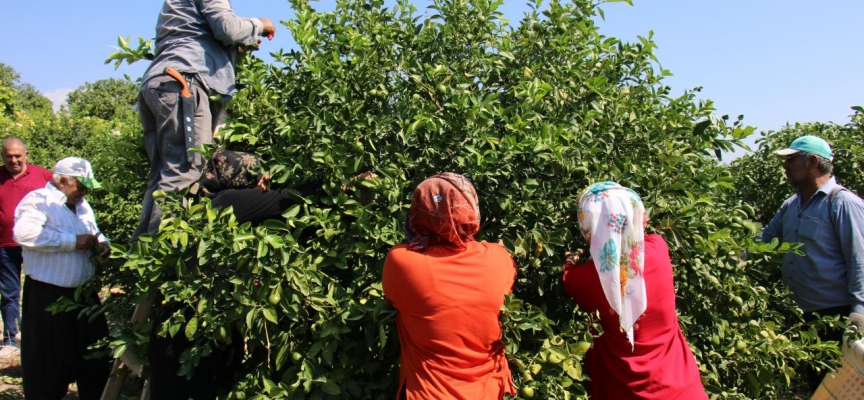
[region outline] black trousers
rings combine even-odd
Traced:
[[[823,316],[834,316],[847,317],[851,311],[851,306],[839,306],[811,312],[804,312],[804,317],[805,323],[811,323],[817,319],[816,314]],[[810,368],[806,368],[804,372],[810,389],[811,393],[815,393],[828,371],[824,370],[820,371]],[[844,329],[830,329],[819,331],[819,336],[822,341],[833,341],[840,342],[841,347]]]
[[[286,197],[282,190],[274,190],[264,191],[254,188],[247,189],[236,189],[224,190],[211,196],[211,203],[214,208],[218,208],[233,207],[233,211],[237,221],[241,223],[250,222],[254,225],[259,225],[268,219],[282,219],[281,214],[296,202]]]
[[[194,315],[194,310],[176,302],[170,302],[164,305],[158,306],[153,315],[153,326],[148,347],[148,355],[151,371],[150,380],[151,400],[211,400],[227,393],[236,381],[242,361],[244,344],[242,333],[235,329],[229,329],[232,340],[231,344],[214,345],[212,352],[201,360],[195,368],[191,379],[177,375],[181,366],[180,358],[183,352],[192,346],[182,329],[173,337],[159,337],[158,333],[161,329],[161,325],[177,311],[182,311],[187,319]]]
[[[64,288],[37,281],[27,276],[24,283],[21,328],[21,358],[23,374],[23,387],[26,400],[59,400],[66,396],[68,383],[77,382],[80,400],[96,400],[100,398],[110,372],[110,359],[106,356],[91,358],[87,357],[91,352],[86,348],[108,335],[107,322],[103,314],[91,321],[85,316],[79,319],[77,310],[56,314],[46,311],[47,307],[62,297],[73,298],[75,288]],[[94,292],[92,300],[98,302],[98,297]]]

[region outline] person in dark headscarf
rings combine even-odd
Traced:
[[[383,288],[388,301],[397,311],[397,322],[401,348],[401,360],[399,398],[408,400],[427,399],[442,399],[499,400],[506,394],[515,395],[510,371],[506,360],[499,315],[506,294],[511,292],[516,272],[515,263],[501,244],[476,241],[474,237],[480,229],[480,214],[476,190],[466,177],[452,173],[442,173],[426,179],[415,189],[405,228],[408,243],[395,246],[386,256],[383,275]]]
[[[291,206],[297,204],[296,198],[314,196],[321,193],[321,185],[317,183],[310,183],[287,189],[269,190],[269,177],[262,172],[258,157],[250,153],[227,150],[220,150],[214,154],[206,164],[199,182],[192,189],[198,196],[210,198],[213,208],[224,208],[231,207],[238,222],[250,222],[254,225],[259,225],[268,219],[282,219],[281,215]]]
[[[229,330],[231,339],[229,344],[212,345],[212,352],[200,360],[191,379],[178,375],[181,365],[181,354],[193,344],[183,334],[163,337],[158,335],[159,327],[175,313],[182,312],[187,319],[194,315],[194,310],[181,302],[169,301],[156,307],[153,313],[153,325],[148,346],[148,354],[151,370],[150,381],[151,399],[214,399],[228,392],[238,376],[244,353],[243,334],[235,327]],[[297,202],[288,195],[289,190],[296,196],[312,196],[320,192],[320,185],[312,184],[290,189],[269,190],[267,175],[263,174],[257,157],[249,153],[227,150],[219,150],[205,164],[201,178],[191,189],[199,202],[203,198],[209,198],[214,209],[231,207],[237,222],[241,224],[248,222],[256,226],[269,219],[282,219],[282,213]]]

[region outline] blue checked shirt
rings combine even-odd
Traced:
[[[838,184],[832,176],[814,195],[802,210],[798,192],[785,201],[780,210],[763,230],[762,239],[766,242],[778,237],[781,242],[802,242],[805,256],[788,253],[783,256],[782,279],[790,287],[793,298],[804,311],[811,312],[833,307],[852,305],[852,312],[864,313],[864,200],[845,189],[835,195],[833,208],[830,199],[831,193]]]
[[[24,197],[15,210],[15,224],[13,230],[13,238],[21,246],[24,264],[24,274],[38,281],[62,287],[71,288],[80,286],[93,277],[95,270],[89,259],[93,251],[80,251],[76,249],[76,236],[80,234],[96,234],[100,232],[89,204],[84,200],[77,204],[75,213],[67,208],[65,195],[50,182],[44,188],[31,192]],[[99,233],[98,242],[107,242],[107,238]]]

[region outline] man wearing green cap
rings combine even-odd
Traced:
[[[790,287],[793,298],[803,311],[806,322],[814,321],[817,315],[849,316],[852,321],[864,320],[864,200],[839,185],[833,176],[833,153],[827,141],[814,136],[803,136],[793,141],[789,148],[776,151],[775,155],[783,160],[783,167],[787,180],[796,191],[784,204],[762,232],[762,239],[767,242],[777,238],[782,242],[802,242],[804,255],[788,253],[783,256],[782,279]],[[808,378],[812,390],[816,390],[824,375],[810,372]],[[842,337],[843,331],[826,332],[821,339],[839,341]]]
[[[106,259],[110,250],[106,239],[97,226],[92,209],[84,198],[88,192],[101,186],[94,176],[90,162],[76,157],[61,159],[54,167],[52,180],[43,188],[31,192],[24,197],[16,208],[13,238],[22,248],[25,278],[23,296],[21,331],[21,356],[24,392],[27,398],[50,399],[64,399],[69,382],[77,382],[80,399],[99,399],[108,377],[110,363],[103,357],[91,358],[87,348],[108,335],[107,323],[103,314],[91,319],[78,317],[78,310],[53,314],[45,309],[62,297],[73,298],[77,288],[83,285],[95,275],[96,267],[90,257],[100,262]],[[99,300],[96,293],[92,293],[90,300],[98,305]]]

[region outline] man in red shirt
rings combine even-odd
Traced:
[[[44,188],[52,179],[52,173],[44,168],[26,163],[29,153],[23,140],[13,136],[2,140],[2,156],[4,168],[0,170],[0,217],[0,312],[3,322],[2,348],[0,348],[0,359],[17,353],[20,312],[20,306],[22,254],[21,248],[13,241],[14,212],[18,204],[26,194],[34,190]]]

